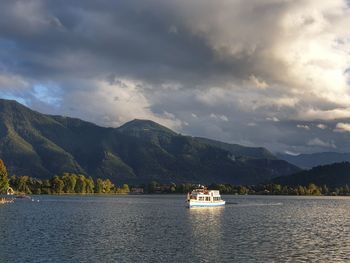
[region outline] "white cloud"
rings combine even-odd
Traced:
[[[323,130],[327,129],[327,125],[323,124],[317,124],[317,126],[318,128]]]
[[[298,114],[297,118],[301,120],[330,120],[348,118],[350,115],[350,107],[348,108],[337,108],[329,110],[316,109],[314,108],[306,109],[303,113],[301,110]]]
[[[78,90],[71,92],[64,102],[68,104],[71,102],[71,104],[77,112],[84,112],[84,115],[88,116],[92,121],[101,125],[116,127],[124,123],[133,119],[150,119],[178,131],[184,123],[180,120],[172,113],[165,111],[157,114],[151,111],[151,105],[149,101],[140,90],[141,83],[126,79],[120,79],[111,83],[104,81],[96,81],[94,85],[94,89],[87,92],[84,90]]]
[[[286,107],[295,107],[298,102],[302,103],[304,107],[298,107],[286,117],[300,119],[320,119],[343,118],[345,113],[349,116],[350,110],[350,102],[349,75],[344,73],[350,64],[350,32],[346,29],[350,22],[350,11],[345,0],[334,0],[316,1],[312,0],[294,1],[274,0],[262,1],[258,0],[244,1],[238,1],[218,0],[214,6],[208,1],[201,1],[181,2],[181,8],[183,12],[184,22],[194,34],[204,38],[216,53],[217,59],[229,63],[233,61],[241,61],[241,67],[246,66],[246,70],[254,73],[243,72],[248,75],[249,82],[261,90],[266,90],[264,94],[258,92],[258,96],[264,100],[264,96],[271,99],[265,101],[273,105],[279,104]],[[334,103],[333,109],[323,109],[319,102]],[[274,19],[269,15],[274,12]],[[242,95],[237,91],[236,96]]]
[[[267,117],[266,120],[275,122],[279,122],[280,120],[276,117]]]
[[[256,88],[263,89],[265,89],[270,86],[265,82],[266,81],[261,80],[255,76],[254,75],[250,75],[249,80],[249,82],[253,84]]]
[[[210,115],[211,118],[217,119],[222,121],[227,122],[229,121],[227,117],[228,116],[223,115],[219,115],[212,113]]]
[[[293,152],[288,150],[286,150],[285,153],[289,155],[296,156],[300,155],[300,153]]]
[[[337,123],[335,128],[334,131],[339,132],[350,132],[350,123]]]
[[[317,146],[325,148],[335,148],[333,149],[337,148],[335,144],[333,143],[335,142],[326,142],[318,138],[314,138],[314,139],[309,140],[307,144],[307,145],[312,146]]]
[[[296,127],[301,129],[310,130],[310,127],[307,125],[298,124],[297,126],[296,124]]]

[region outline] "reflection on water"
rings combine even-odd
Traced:
[[[317,197],[224,196],[228,204],[223,207],[186,209],[185,197],[176,195],[144,196],[83,196],[38,196],[39,202],[19,200],[12,204],[0,206],[0,262],[219,262],[350,262],[350,198]]]
[[[224,207],[198,207],[189,209],[189,220],[191,224],[192,241],[193,251],[193,257],[202,260],[202,262],[206,262],[207,260],[213,262],[219,261],[220,258],[218,254],[220,250],[219,247],[222,243],[222,216]],[[208,253],[211,256],[208,259]]]

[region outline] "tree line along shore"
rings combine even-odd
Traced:
[[[162,184],[155,181],[146,184],[131,186],[124,184],[120,186],[115,185],[108,179],[103,179],[99,178],[95,180],[90,176],[71,173],[65,173],[59,176],[55,176],[49,179],[39,179],[26,176],[18,176],[14,175],[9,177],[7,173],[6,166],[0,158],[0,193],[6,193],[10,186],[16,193],[31,194],[112,194],[147,193],[151,194],[156,193],[160,194],[173,193],[187,193],[199,185],[191,183],[173,184]],[[218,190],[223,194],[256,195],[312,195],[316,196],[323,195],[350,195],[350,188],[348,185],[335,187],[330,187],[326,185],[319,186],[312,183],[306,186],[298,185],[294,186],[290,185],[270,184],[251,185],[247,186],[227,184],[212,184],[208,185],[208,189],[214,189]]]

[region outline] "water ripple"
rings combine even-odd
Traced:
[[[12,204],[0,207],[0,262],[350,262],[350,198],[337,198],[331,197],[313,198],[309,197],[225,196],[227,203],[226,207],[189,209],[185,208],[184,196],[169,196],[42,196],[34,197],[38,202],[20,200]]]

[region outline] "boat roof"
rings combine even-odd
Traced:
[[[192,195],[210,195],[212,194],[214,196],[220,196],[219,190],[213,190],[199,189],[195,189],[192,191]]]

